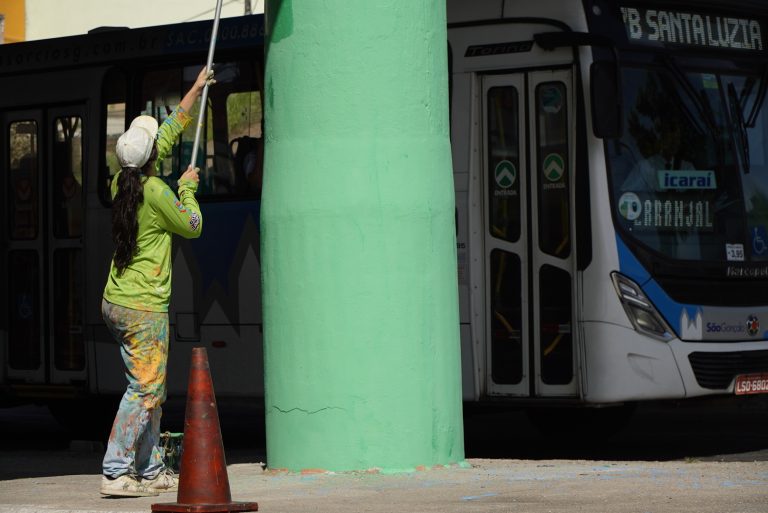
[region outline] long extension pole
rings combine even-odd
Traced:
[[[207,109],[208,84],[206,81],[201,97],[200,108],[190,165],[194,167],[196,163],[201,132]],[[213,59],[222,5],[222,0],[217,0],[215,15],[211,36],[206,67],[207,72],[210,72],[213,64]]]

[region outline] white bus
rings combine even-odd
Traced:
[[[448,19],[452,145],[456,199],[464,400],[502,399],[535,404],[611,405],[722,394],[767,393],[768,385],[768,109],[764,105],[768,75],[768,3],[755,1],[608,1],[448,1]]]

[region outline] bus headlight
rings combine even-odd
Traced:
[[[668,341],[673,338],[672,330],[653,304],[645,295],[639,285],[625,276],[617,272],[612,272],[611,276],[615,288],[623,307],[636,331],[663,341]]]

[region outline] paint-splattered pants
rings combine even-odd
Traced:
[[[162,453],[159,446],[160,422],[162,411],[161,405],[166,399],[166,368],[168,353],[168,314],[135,310],[115,305],[103,300],[102,305],[102,315],[108,327],[121,346],[121,353],[125,364],[128,387],[122,398],[112,429],[103,463],[103,474],[112,477],[128,474],[150,479],[158,475],[163,469]]]

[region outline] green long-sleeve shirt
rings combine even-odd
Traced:
[[[111,303],[132,309],[157,312],[167,312],[171,294],[171,242],[173,233],[189,239],[200,237],[202,230],[202,217],[195,195],[198,183],[180,179],[177,197],[166,183],[157,177],[142,176],[144,198],[137,208],[138,223],[137,248],[132,260],[122,274],[118,274],[113,259],[103,297]],[[170,153],[174,143],[187,125],[191,122],[191,118],[179,107],[159,127],[156,145],[158,153],[157,165]],[[113,199],[117,193],[118,172],[111,183],[111,194]]]

